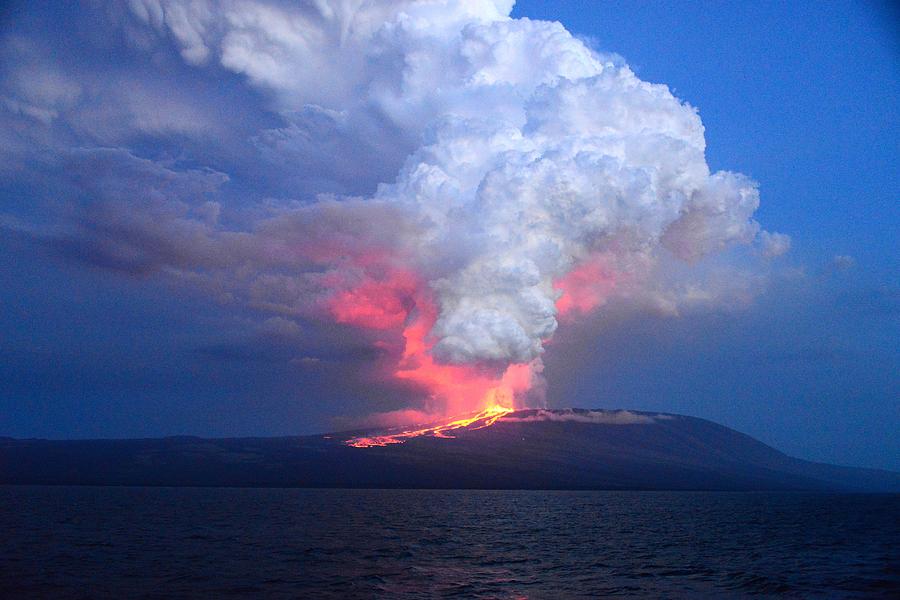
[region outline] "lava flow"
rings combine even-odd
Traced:
[[[348,440],[344,444],[358,448],[362,448],[402,443],[413,437],[427,436],[439,438],[451,438],[456,437],[448,433],[462,428],[481,429],[491,426],[504,416],[510,413],[515,409],[505,407],[494,403],[482,411],[465,417],[454,419],[448,422],[419,429],[405,430],[397,433],[380,435],[369,437],[359,437]]]

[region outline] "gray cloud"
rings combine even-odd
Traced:
[[[767,258],[774,258],[782,255],[788,252],[791,246],[791,237],[784,234],[761,231],[757,238],[760,253]]]
[[[852,269],[856,264],[856,260],[852,256],[846,255],[835,255],[832,259],[830,265],[831,268],[836,271],[846,271]]]
[[[580,410],[568,409],[553,411],[539,409],[523,416],[511,415],[502,417],[502,421],[513,422],[534,422],[538,421],[571,422],[613,425],[625,425],[652,424],[660,420],[673,419],[672,415],[638,413],[626,410]]]

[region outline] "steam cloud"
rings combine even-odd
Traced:
[[[283,316],[329,320],[378,333],[399,332],[403,339],[394,376],[424,387],[449,410],[471,405],[502,383],[497,394],[518,395],[535,389],[545,346],[561,323],[596,310],[613,297],[675,313],[684,304],[711,302],[746,291],[737,275],[694,280],[677,272],[731,246],[756,243],[767,258],[788,250],[788,236],[763,232],[752,217],[760,202],[756,183],[736,172],[711,172],[705,161],[704,129],[696,110],[661,85],[641,81],[620,59],[597,52],[557,23],[510,18],[511,0],[344,1],[287,3],[256,0],[135,0],[115,20],[140,50],[149,52],[174,42],[183,60],[198,70],[222,69],[238,75],[265,96],[281,123],[248,134],[259,171],[279,173],[292,199],[236,208],[215,198],[230,186],[228,173],[150,160],[109,143],[60,152],[58,162],[91,175],[75,182],[93,201],[63,226],[41,235],[57,248],[111,268],[138,274],[162,272],[207,290],[225,302],[235,302]],[[49,80],[60,93],[42,93],[24,82],[7,99],[23,120],[36,115],[45,123],[60,119],[86,128],[91,82],[66,80],[59,73]],[[138,101],[139,91],[128,99],[120,127],[150,135],[189,134],[205,117],[175,107],[163,118]],[[105,130],[100,138],[116,141],[117,132]]]
[[[643,414],[625,410],[603,411],[575,411],[570,409],[551,411],[540,409],[524,416],[506,415],[500,419],[506,422],[542,422],[546,421],[559,422],[574,422],[611,425],[653,424],[660,420],[669,420],[676,417],[664,414]]]

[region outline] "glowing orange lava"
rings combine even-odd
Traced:
[[[402,443],[411,438],[425,436],[440,438],[455,438],[450,432],[464,428],[475,430],[481,429],[491,426],[514,409],[494,404],[478,413],[464,417],[454,419],[448,422],[417,429],[406,430],[396,433],[390,433],[369,437],[363,437],[353,438],[345,442],[347,445],[358,448],[376,447]]]

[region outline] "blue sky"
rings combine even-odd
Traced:
[[[18,437],[117,437],[175,435],[279,435],[322,432],[369,413],[401,409],[415,402],[415,391],[376,378],[390,359],[371,336],[302,314],[268,313],[254,289],[233,286],[244,249],[224,257],[207,244],[211,229],[241,232],[321,192],[367,196],[393,178],[422,135],[363,116],[333,134],[326,114],[310,112],[298,98],[312,97],[323,106],[342,92],[342,78],[323,74],[316,90],[296,77],[227,61],[215,51],[202,61],[196,41],[171,29],[160,32],[123,9],[19,4],[0,16],[4,52],[0,57],[0,135],[6,149],[0,175],[0,434]],[[752,301],[686,307],[675,317],[613,303],[577,328],[561,326],[544,358],[550,406],[617,407],[691,414],[726,424],[799,457],[845,464],[900,469],[900,343],[900,289],[898,179],[900,44],[895,11],[881,3],[521,2],[512,16],[558,21],[598,51],[619,54],[641,80],[668,85],[676,96],[697,108],[704,124],[709,168],[740,171],[759,183],[760,206],[753,217],[767,230],[791,236],[791,251],[768,263],[736,247],[718,259],[753,276]],[[302,221],[303,235],[318,236],[320,220]],[[266,263],[267,275],[282,275],[288,267]],[[140,204],[130,191],[143,185]]]

